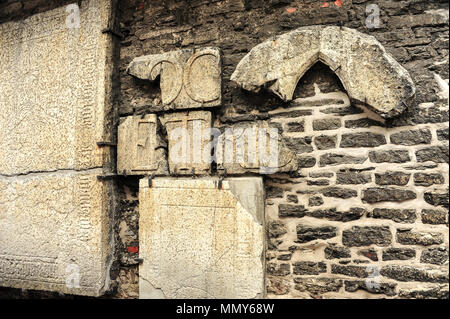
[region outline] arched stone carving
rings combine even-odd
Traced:
[[[309,68],[317,62],[321,61],[329,66],[339,77],[351,100],[363,104],[384,118],[394,117],[402,113],[411,101],[415,93],[414,83],[406,70],[388,54],[379,42],[372,36],[367,35],[350,28],[330,26],[313,26],[301,28],[268,40],[254,47],[239,63],[231,78],[236,83],[244,89],[253,92],[258,92],[262,87],[266,87],[285,101],[290,101],[299,80]]]

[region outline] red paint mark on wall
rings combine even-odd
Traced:
[[[144,7],[144,2],[142,2],[138,5],[137,10],[142,10]]]
[[[329,3],[325,2],[326,3],[323,3],[322,7],[327,8],[325,7],[329,7]]]
[[[138,247],[134,246],[129,246],[128,248],[127,246],[127,251],[131,253],[138,253],[139,249]]]
[[[334,3],[335,5],[339,7],[342,6],[343,2],[340,0],[336,0]]]
[[[294,13],[296,10],[296,8],[290,7],[288,8],[286,8],[286,12],[289,13]]]

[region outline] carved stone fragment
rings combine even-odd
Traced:
[[[213,107],[221,104],[221,61],[219,49],[211,47],[196,50],[188,49],[168,52],[160,54],[142,56],[134,59],[128,67],[127,72],[131,75],[140,79],[153,81],[160,77],[161,98],[165,109],[184,109],[204,107]]]

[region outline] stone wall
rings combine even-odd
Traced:
[[[214,126],[223,127],[260,120],[268,121],[282,130],[283,139],[296,155],[298,172],[265,176],[267,237],[266,270],[267,297],[276,298],[448,298],[448,46],[448,4],[444,1],[375,1],[354,0],[332,1],[239,0],[219,1],[159,1],[121,0],[119,33],[123,34],[119,64],[121,86],[118,106],[121,117],[148,113],[149,107],[160,105],[159,83],[134,79],[125,71],[134,57],[165,52],[183,48],[188,49],[215,46],[222,50],[222,107],[213,110]],[[256,94],[243,91],[229,80],[240,60],[256,45],[272,37],[300,27],[317,24],[346,26],[374,36],[396,60],[408,70],[416,86],[416,99],[400,117],[382,122],[351,103],[339,80],[327,66],[318,64],[309,70],[298,84],[292,102],[287,103],[264,91]],[[134,298],[138,296],[138,178],[121,176],[118,180],[120,199],[115,226],[116,256],[110,275],[115,282],[112,294],[117,298]],[[19,19],[54,6],[62,5],[62,1],[7,1],[0,2],[0,22]],[[365,25],[367,5],[375,3],[380,7],[381,28],[369,29]],[[379,283],[366,280],[372,273],[380,274]]]

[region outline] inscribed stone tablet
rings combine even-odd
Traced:
[[[140,223],[139,227],[140,249],[140,256],[144,261],[140,268],[140,298],[263,298],[264,288],[263,258],[264,236],[263,228],[264,212],[264,198],[262,178],[233,178],[224,180],[221,187],[217,179],[182,179],[158,178],[153,180],[150,188],[147,179],[140,180]]]

